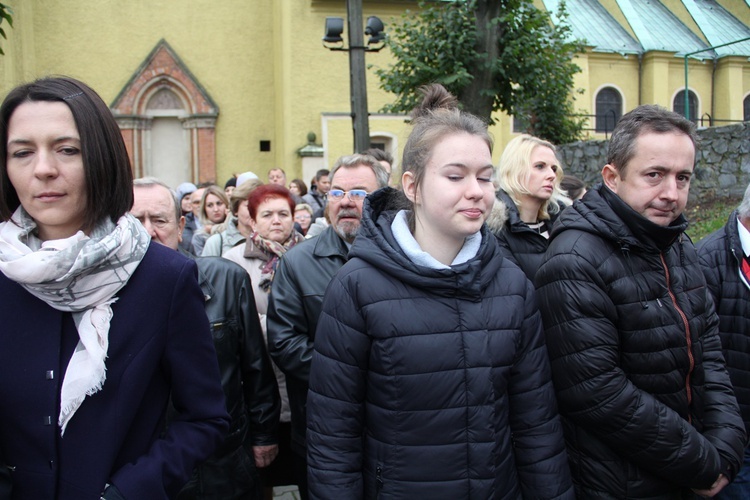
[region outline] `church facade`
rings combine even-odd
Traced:
[[[137,176],[155,175],[174,187],[184,180],[223,182],[233,174],[251,170],[263,179],[270,168],[283,167],[289,179],[298,177],[308,182],[318,168],[330,168],[337,157],[354,152],[349,93],[349,60],[346,52],[327,51],[321,44],[326,16],[347,17],[345,0],[228,0],[214,3],[206,0],[114,0],[50,2],[45,0],[3,0],[14,10],[14,26],[0,42],[6,55],[0,57],[0,93],[4,94],[13,86],[48,74],[64,74],[86,81],[104,97],[120,124]],[[687,114],[701,126],[718,126],[750,119],[750,41],[734,42],[750,37],[750,0],[566,0],[573,35],[585,41],[586,51],[575,59],[582,71],[576,76],[575,109],[587,118],[586,138],[606,139],[620,116],[641,103],[655,103]],[[399,156],[410,129],[404,116],[383,114],[378,111],[394,97],[381,89],[372,69],[367,71],[371,142]],[[364,19],[376,15],[389,27],[417,4],[415,0],[363,0]],[[513,117],[499,114],[492,129],[496,141],[495,160],[504,146],[516,133]],[[385,68],[393,61],[387,49],[366,54],[367,65]],[[535,0],[536,7],[556,12],[559,0]]]

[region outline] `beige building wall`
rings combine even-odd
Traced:
[[[347,17],[344,0],[132,0],[60,1],[38,0],[3,0],[14,9],[14,29],[8,29],[8,40],[0,40],[6,55],[0,58],[0,95],[19,83],[50,74],[66,74],[88,82],[110,105],[159,41],[164,38],[220,110],[216,123],[216,182],[223,183],[231,174],[251,170],[264,179],[271,167],[284,167],[289,178],[301,177],[307,182],[318,165],[330,167],[339,156],[352,153],[353,141],[350,116],[348,52],[333,52],[321,46],[326,16]],[[594,114],[596,91],[605,86],[614,86],[622,93],[625,112],[642,103],[656,103],[671,107],[673,96],[684,87],[683,59],[669,53],[649,53],[642,57],[588,51],[576,58],[582,72],[576,76],[575,110],[582,114]],[[742,99],[750,93],[750,68],[747,61],[725,60],[719,60],[713,81],[713,62],[690,61],[689,85],[699,98],[699,113],[742,118]],[[394,97],[381,89],[373,68],[386,67],[393,61],[388,50],[366,53],[367,79],[371,135],[399,155],[411,128],[402,116],[391,116],[378,113]],[[388,28],[398,21],[405,7],[414,8],[417,3],[400,0],[365,0],[363,18],[377,14]],[[491,130],[496,142],[494,157],[497,161],[505,144],[514,136],[511,117],[498,112]],[[313,132],[325,151],[323,158],[310,164],[305,173],[297,150],[306,145],[308,132]],[[749,9],[736,7],[730,0],[719,1],[747,23]],[[678,0],[666,1],[682,20],[686,15]],[[260,141],[271,141],[271,152],[260,152]],[[603,134],[590,133],[590,138],[603,138]],[[716,97],[712,112],[711,95]],[[602,0],[605,7],[614,2]]]

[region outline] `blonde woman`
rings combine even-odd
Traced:
[[[229,201],[223,190],[215,185],[207,187],[203,193],[201,200],[199,216],[202,228],[195,233],[192,239],[193,254],[197,256],[202,256],[203,249],[206,242],[216,226],[224,222],[229,212]]]
[[[244,242],[252,232],[252,228],[247,206],[247,198],[252,190],[263,184],[259,179],[250,179],[235,187],[229,199],[231,215],[227,217],[223,223],[215,227],[211,235],[206,242],[201,255],[202,257],[215,256],[219,257],[234,247]]]
[[[553,223],[562,208],[571,203],[560,188],[563,172],[553,144],[530,135],[524,134],[515,138],[506,146],[497,168],[497,183],[499,188],[496,194],[497,199],[505,205],[506,217],[491,227],[506,255],[517,263],[532,282],[547,248],[549,235]]]

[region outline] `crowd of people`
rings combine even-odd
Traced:
[[[0,300],[4,318],[0,354],[0,499],[269,499],[275,486],[297,485],[301,499],[381,499],[750,498],[750,188],[724,228],[694,246],[686,234],[685,210],[698,147],[693,123],[658,106],[642,105],[623,116],[612,134],[600,181],[589,188],[564,172],[554,144],[524,133],[512,140],[493,165],[493,141],[483,120],[461,110],[455,97],[438,84],[424,88],[396,176],[393,157],[377,148],[345,156],[315,174],[310,186],[274,167],[264,183],[253,171],[234,176],[223,185],[182,183],[174,189],[155,178],[133,179],[122,135],[105,102],[86,84],[68,77],[48,77],[14,88],[0,106]]]

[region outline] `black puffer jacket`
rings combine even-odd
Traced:
[[[311,497],[322,499],[409,499],[572,498],[572,489],[533,287],[516,266],[502,257],[494,237],[484,228],[479,254],[464,264],[438,270],[415,265],[401,250],[390,231],[395,211],[382,212],[396,192],[388,187],[368,197],[361,229],[348,261],[328,287],[317,331],[308,398],[308,460]]]
[[[506,192],[501,189],[496,192],[496,197],[506,208],[507,212],[503,225],[489,226],[497,238],[504,255],[519,265],[529,279],[533,281],[536,272],[543,262],[548,245],[548,239],[522,221],[518,209],[513,201]],[[557,215],[552,213],[550,219],[544,221],[546,231],[550,231]]]
[[[655,225],[632,209],[601,184],[563,212],[553,230],[550,246],[536,279],[555,385],[577,494],[583,498],[679,498],[692,496],[690,488],[709,488],[721,472],[732,479],[740,465],[744,446],[744,428],[722,358],[717,319],[700,269],[696,251],[683,232],[688,223],[681,217],[667,228]]]
[[[720,321],[719,328],[725,360],[747,430],[750,432],[750,286],[741,271],[741,262],[744,255],[738,232],[737,211],[734,210],[725,226],[699,242],[698,251],[702,268],[710,291],[714,300]]]

